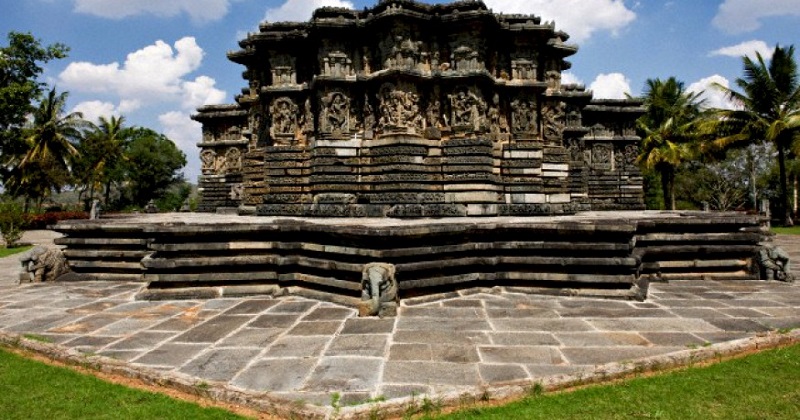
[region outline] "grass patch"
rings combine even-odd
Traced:
[[[29,360],[0,348],[0,412],[4,420],[21,419],[204,419],[242,419],[244,418],[218,408],[204,408],[194,404],[169,398],[163,395],[129,388],[119,385],[108,383],[94,377],[76,372],[66,368],[51,366],[40,362]]]
[[[478,407],[437,418],[448,419],[611,419],[634,418],[683,419],[715,418],[720,419],[800,419],[800,344],[785,348],[771,350],[705,367],[694,367],[657,376],[628,380],[615,384],[590,387],[566,393],[534,396],[503,406],[486,408]]]
[[[784,227],[776,227],[775,226],[771,227],[771,232],[778,234],[796,235],[800,235],[800,226]]]
[[[32,248],[32,246],[21,246],[23,247],[4,248],[0,248],[0,258],[1,258],[5,257],[24,252]]]

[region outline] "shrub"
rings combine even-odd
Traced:
[[[59,211],[57,212],[48,212],[41,214],[33,215],[29,215],[25,225],[27,229],[46,229],[51,226],[62,220],[89,219],[89,214],[85,212],[65,211]]]
[[[21,206],[17,203],[13,201],[4,201],[0,203],[0,231],[6,243],[6,246],[10,247],[21,239],[23,232],[23,228],[25,224],[25,215]]]

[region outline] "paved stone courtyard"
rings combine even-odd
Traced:
[[[14,285],[16,275],[9,258],[2,259],[3,280],[0,284],[0,331],[45,340],[65,348],[128,362],[131,366],[152,369],[166,375],[177,375],[211,383],[222,383],[235,390],[269,392],[269,396],[330,406],[332,393],[341,395],[341,404],[358,403],[381,397],[389,399],[412,395],[472,392],[483,387],[593,370],[599,364],[628,361],[749,337],[771,330],[800,328],[800,285],[757,281],[676,281],[651,285],[649,299],[644,302],[530,295],[496,290],[483,290],[440,301],[401,306],[396,319],[359,318],[353,309],[297,297],[161,301],[133,301],[133,297],[143,284],[106,282]],[[783,235],[775,240],[800,262],[800,239]]]

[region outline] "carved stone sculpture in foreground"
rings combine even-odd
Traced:
[[[59,249],[40,246],[36,246],[21,256],[20,259],[23,269],[20,275],[20,283],[38,282],[52,282],[62,275],[70,271],[63,253]]]
[[[761,271],[761,277],[766,280],[776,280],[788,282],[794,282],[794,277],[790,271],[789,255],[779,247],[772,245],[766,245],[759,250],[758,257],[759,266]]]
[[[365,266],[362,275],[362,300],[359,306],[359,316],[395,316],[397,311],[398,293],[397,282],[395,276],[395,266],[391,264],[377,263],[370,263]]]

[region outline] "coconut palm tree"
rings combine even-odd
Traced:
[[[671,210],[675,210],[674,182],[676,170],[680,164],[695,156],[697,135],[693,125],[700,112],[701,102],[698,97],[703,93],[687,92],[682,82],[671,77],[666,80],[656,79],[647,79],[644,95],[644,101],[647,111],[637,122],[637,127],[640,133],[642,140],[638,162],[646,168],[654,170],[660,174],[664,205]]]
[[[780,187],[780,209],[786,226],[792,226],[793,222],[788,197],[786,158],[794,141],[800,138],[800,77],[794,55],[794,46],[782,47],[776,46],[769,64],[757,53],[755,60],[748,57],[743,57],[744,77],[737,79],[736,84],[742,91],[738,91],[719,85],[715,86],[727,94],[737,107],[733,110],[717,109],[705,123],[706,129],[715,133],[713,144],[718,148],[722,149],[766,141],[774,144],[778,152]]]
[[[67,182],[71,169],[71,165],[78,152],[74,144],[82,137],[82,129],[86,124],[81,113],[64,114],[67,93],[58,94],[54,87],[34,110],[28,125],[23,131],[22,147],[19,153],[2,163],[11,169],[8,184],[12,186],[11,190],[17,195],[25,195],[26,212],[30,198],[35,198],[41,201],[51,190],[60,188]]]
[[[57,94],[54,87],[41,102],[38,108],[34,110],[33,117],[24,139],[27,145],[27,150],[19,163],[21,167],[36,161],[44,161],[52,157],[55,163],[67,169],[69,168],[73,158],[79,155],[78,151],[73,143],[77,142],[82,136],[82,128],[87,126],[80,111],[64,115],[64,110],[68,93],[64,92]]]
[[[124,158],[124,151],[130,137],[130,129],[124,126],[125,117],[112,116],[110,118],[100,117],[97,125],[92,124],[79,145],[81,150],[82,158],[79,164],[83,171],[82,182],[89,187],[89,198],[93,200],[95,188],[99,186],[105,186],[105,201],[108,202],[111,186],[115,179],[114,175],[115,169]]]

